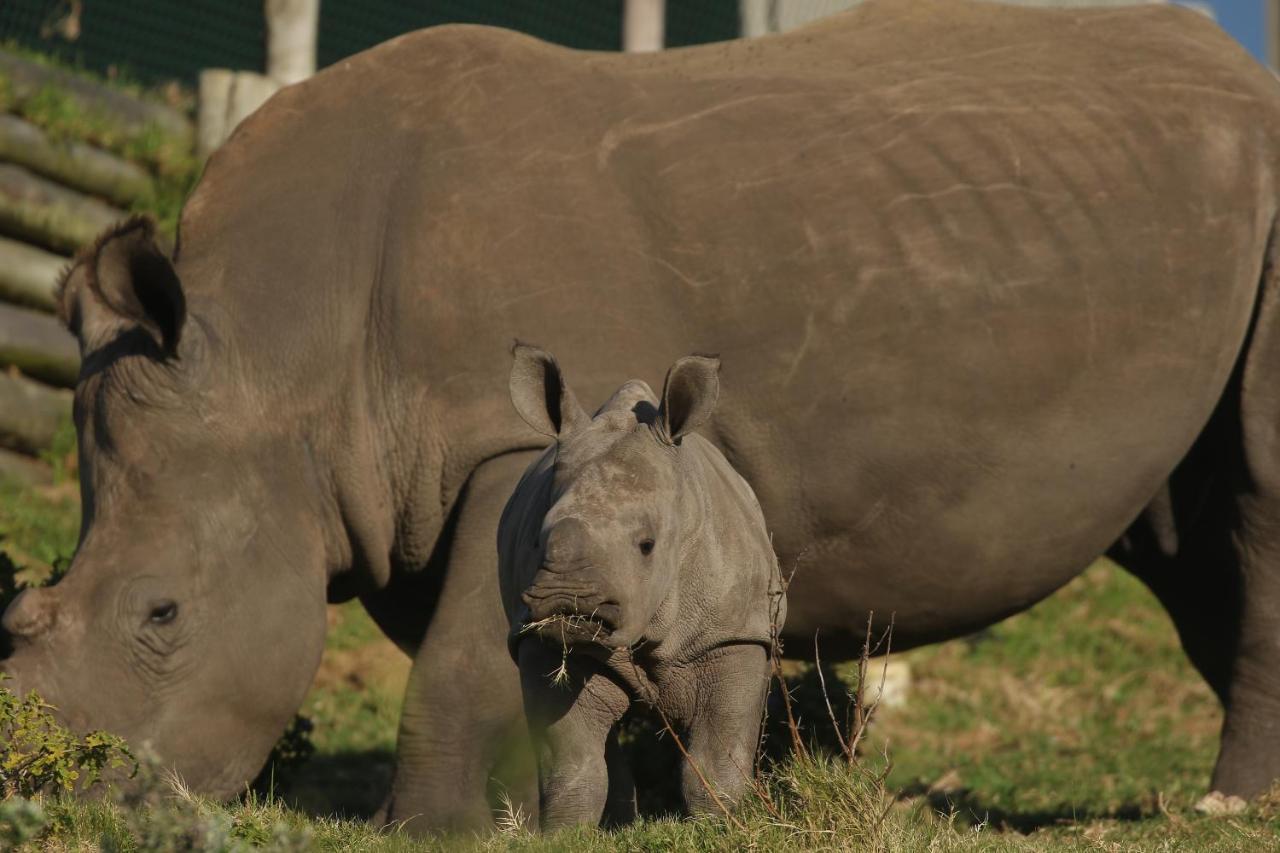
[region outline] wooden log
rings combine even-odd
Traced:
[[[51,388],[21,377],[0,373],[0,447],[35,455],[50,446],[62,422],[71,416],[72,395],[69,391]]]
[[[32,457],[0,448],[0,479],[5,479],[29,486],[43,486],[50,485],[53,480],[53,473],[50,466]]]
[[[201,157],[207,157],[226,140],[230,130],[227,126],[228,103],[235,73],[229,69],[212,68],[201,70],[199,77],[197,124],[197,144],[198,152]]]
[[[0,50],[0,76],[6,80],[13,95],[23,100],[46,88],[54,88],[66,94],[86,113],[108,120],[130,136],[139,136],[156,128],[170,135],[185,139],[193,137],[194,129],[189,119],[179,111],[167,106],[137,97],[62,69],[43,65]]]
[[[228,137],[243,120],[254,112],[280,88],[280,83],[264,75],[247,71],[239,71],[235,74],[229,97],[226,128]]]
[[[665,38],[665,0],[625,0],[623,26],[623,49],[627,52],[651,52],[663,50]]]
[[[150,195],[154,182],[146,171],[135,164],[83,143],[50,139],[40,128],[13,115],[0,115],[0,159],[21,165],[70,187],[126,205]]]
[[[316,52],[320,0],[265,0],[264,9],[267,27],[267,75],[283,85],[290,85],[308,78],[315,72]]]
[[[48,248],[69,253],[90,242],[101,232],[127,216],[124,211],[35,175],[23,167],[0,162],[0,233],[33,241]]]
[[[69,262],[68,258],[50,253],[24,243],[0,237],[0,300],[49,312],[56,311],[55,292],[57,279]]]
[[[229,137],[242,120],[259,108],[266,100],[280,88],[280,83],[272,78],[253,72],[218,69],[205,69],[200,76],[200,93],[198,147],[202,156],[207,156]]]
[[[22,308],[0,304],[0,366],[14,366],[24,374],[52,385],[69,388],[74,387],[79,373],[79,352],[77,342],[58,320],[46,314]]]

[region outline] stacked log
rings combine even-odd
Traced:
[[[80,369],[77,343],[54,316],[56,282],[74,252],[126,216],[128,210],[153,196],[154,180],[145,168],[83,142],[56,138],[17,115],[0,114],[0,476],[30,482],[48,480],[48,469],[32,458],[48,448],[71,413],[71,393]],[[83,114],[102,120],[127,137],[158,131],[191,142],[195,134],[190,120],[176,111],[63,71],[0,52],[0,82],[18,102],[52,88]]]
[[[27,454],[35,455],[51,445],[64,419],[69,416],[71,408],[71,392],[50,387],[19,376],[0,373],[0,445]]]
[[[51,312],[55,310],[55,284],[61,272],[68,264],[68,260],[63,257],[12,239],[0,237],[0,301]]]
[[[24,168],[10,163],[0,163],[0,233],[19,237],[55,251],[70,254],[127,215],[124,211],[75,190],[36,175]]]
[[[135,164],[80,142],[51,140],[42,130],[18,117],[10,115],[0,115],[0,161],[17,164],[52,180],[77,187],[90,194],[103,197],[115,203],[127,205],[145,198],[153,192],[153,180],[146,170]]]
[[[16,368],[27,376],[60,387],[73,387],[76,381],[79,369],[79,354],[76,342],[56,318],[27,309],[0,304],[0,363]]]
[[[82,112],[106,117],[116,126],[133,135],[141,135],[155,129],[177,138],[190,139],[194,132],[191,122],[180,112],[169,107],[138,98],[67,71],[31,61],[0,50],[0,76],[7,81],[10,94],[21,101],[46,89],[55,89],[70,98]]]

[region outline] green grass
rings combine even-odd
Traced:
[[[199,178],[202,165],[195,151],[193,139],[176,137],[153,125],[137,129],[128,128],[108,114],[85,106],[70,94],[54,86],[47,86],[25,97],[18,97],[5,74],[0,73],[0,111],[17,114],[43,130],[53,140],[75,140],[100,147],[147,169],[155,180],[152,192],[131,204],[132,212],[153,215],[164,233],[174,236],[182,205]],[[81,70],[69,69],[81,76],[103,82],[101,78]],[[57,64],[47,57],[41,57],[44,64]],[[121,89],[116,82],[110,84]]]
[[[906,704],[880,713],[859,772],[826,758],[779,763],[765,779],[770,803],[751,795],[730,820],[719,815],[695,820],[648,819],[614,834],[582,830],[542,839],[517,830],[490,838],[415,842],[396,833],[375,833],[363,819],[379,804],[389,782],[399,700],[408,664],[355,604],[333,608],[326,660],[302,711],[313,720],[315,755],[301,767],[278,771],[273,797],[253,796],[226,806],[174,794],[161,783],[143,802],[44,803],[48,826],[28,849],[173,849],[178,837],[217,842],[197,849],[433,850],[438,849],[598,850],[881,849],[904,850],[1280,850],[1280,795],[1237,816],[1209,818],[1191,809],[1207,786],[1221,718],[1216,702],[1183,657],[1168,619],[1141,583],[1104,561],[1038,607],[972,637],[898,656],[911,666],[911,686]],[[75,546],[75,504],[57,493],[0,486],[0,552],[29,554],[51,563]],[[886,740],[892,761],[885,798],[872,779]],[[809,695],[800,699],[815,734],[830,726]]]

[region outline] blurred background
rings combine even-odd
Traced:
[[[264,71],[266,28],[263,3],[256,0],[6,0],[0,3],[0,38],[102,73],[121,73],[151,84],[175,81],[194,86],[201,69],[211,67]],[[507,27],[574,48],[615,51],[623,48],[625,0],[324,0],[319,9],[315,60],[319,68],[405,32],[442,23],[465,22]],[[662,44],[674,47],[783,30],[855,5],[855,0],[698,0],[694,2],[638,3],[649,15],[665,4]],[[1186,4],[1208,12],[1260,59],[1274,61],[1277,27],[1267,19],[1277,0],[1189,0]],[[1027,5],[1113,5],[1105,0],[1022,0]]]

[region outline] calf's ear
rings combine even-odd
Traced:
[[[513,350],[513,363],[509,381],[510,395],[515,408],[527,424],[537,432],[556,438],[565,436],[589,422],[590,418],[580,405],[572,391],[567,385],[556,360],[551,354],[537,347],[518,343]]]
[[[97,349],[129,331],[139,330],[152,341],[164,357],[175,357],[186,317],[185,297],[178,277],[168,258],[156,243],[153,221],[142,217],[134,217],[105,233],[90,246],[80,252],[59,282],[58,299],[59,315],[70,331],[78,337],[83,354]]]
[[[720,362],[718,358],[703,356],[689,356],[679,360],[669,369],[664,385],[657,421],[659,433],[663,440],[677,446],[683,436],[703,425],[713,413],[718,398]]]

